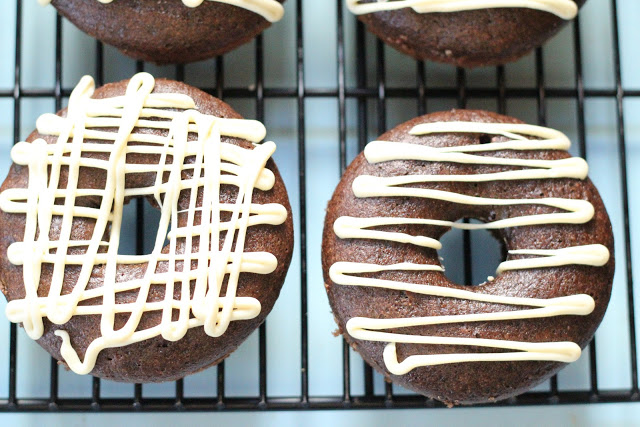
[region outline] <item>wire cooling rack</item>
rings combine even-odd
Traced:
[[[201,88],[221,98],[245,99],[255,103],[255,119],[265,120],[266,104],[276,99],[294,103],[297,155],[295,176],[298,191],[294,214],[297,227],[296,243],[298,247],[295,280],[286,285],[300,288],[296,308],[300,320],[299,341],[287,351],[299,352],[299,393],[285,395],[268,393],[267,330],[265,324],[259,329],[257,341],[258,385],[256,395],[237,395],[226,390],[225,362],[216,367],[212,394],[195,396],[185,394],[185,380],[180,380],[161,396],[144,394],[147,386],[135,385],[130,396],[105,397],[102,380],[92,378],[90,388],[79,391],[80,397],[61,396],[59,392],[64,378],[55,360],[51,360],[48,375],[42,377],[44,396],[22,396],[18,390],[20,329],[13,323],[8,328],[8,344],[2,351],[8,351],[6,383],[0,382],[0,411],[181,411],[385,408],[429,408],[442,406],[439,402],[402,391],[382,382],[380,376],[362,363],[343,341],[341,351],[341,369],[323,374],[336,377],[341,384],[341,393],[328,394],[316,393],[310,386],[310,374],[314,369],[309,323],[311,315],[308,284],[321,285],[321,279],[309,275],[310,265],[319,265],[319,260],[310,258],[309,232],[322,226],[320,222],[309,222],[309,165],[317,159],[307,158],[309,134],[307,111],[310,100],[329,100],[337,105],[337,148],[334,161],[341,173],[355,152],[360,151],[369,139],[385,131],[390,123],[388,104],[393,101],[409,102],[415,106],[411,116],[426,113],[429,103],[465,108],[473,101],[494,103],[499,113],[510,113],[508,105],[514,101],[533,102],[536,122],[545,125],[550,117],[549,104],[555,100],[570,101],[570,115],[575,122],[578,155],[588,157],[586,104],[592,100],[605,100],[615,112],[614,134],[609,142],[611,151],[618,159],[616,170],[611,171],[618,187],[621,222],[616,236],[618,243],[618,287],[623,287],[626,314],[623,340],[628,341],[622,360],[627,366],[623,387],[600,387],[602,377],[595,339],[585,353],[583,388],[559,388],[557,376],[536,390],[496,405],[526,405],[639,401],[630,214],[628,149],[625,121],[640,120],[640,115],[625,116],[626,101],[640,97],[640,91],[623,86],[619,8],[626,1],[598,0],[610,10],[611,45],[613,86],[593,88],[585,86],[582,39],[580,19],[569,25],[572,51],[565,64],[573,69],[572,86],[547,86],[544,51],[539,48],[530,60],[534,78],[533,84],[508,85],[508,66],[490,69],[496,84],[468,84],[469,71],[455,69],[455,85],[431,83],[428,64],[402,59],[414,67],[415,81],[398,86],[388,84],[387,73],[394,64],[385,59],[394,54],[365,31],[345,9],[342,0],[326,2],[335,12],[335,64],[328,67],[335,75],[335,85],[307,85],[306,26],[313,24],[303,18],[303,9],[311,4],[302,0],[289,0],[286,13],[295,15],[292,24],[295,76],[293,85],[267,85],[265,77],[265,43],[261,35],[252,46],[254,84],[247,86],[225,86],[225,57],[209,61],[214,84]],[[47,88],[23,87],[25,22],[23,1],[15,0],[15,70],[12,88],[0,88],[0,102],[7,100],[13,106],[13,143],[19,141],[32,123],[21,124],[21,107],[27,99],[53,99],[58,111],[73,88],[63,85],[63,19],[57,15],[52,36],[55,40],[55,85]],[[472,284],[472,243],[468,234],[463,234],[462,244],[465,255],[462,267],[464,283]],[[145,212],[142,202],[135,205],[136,231],[135,252],[143,253]],[[94,76],[98,85],[105,83],[105,47],[97,41]],[[178,80],[185,80],[186,66],[176,66],[173,73]],[[139,62],[134,66],[138,72],[150,66]],[[286,342],[286,337],[279,337],[277,345]],[[329,325],[324,333],[328,335],[334,326]]]

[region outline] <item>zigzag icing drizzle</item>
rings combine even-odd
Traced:
[[[124,96],[93,100],[94,81],[85,75],[71,94],[67,118],[45,113],[37,122],[38,132],[59,137],[54,145],[39,139],[31,143],[19,142],[12,151],[12,160],[29,168],[28,189],[9,189],[0,194],[0,209],[6,212],[26,214],[24,241],[10,245],[8,252],[10,263],[22,265],[26,298],[9,302],[5,313],[12,322],[22,322],[30,338],[37,339],[43,335],[43,317],[61,326],[74,316],[101,315],[101,336],[90,344],[82,362],[71,344],[69,334],[61,329],[54,333],[62,339],[61,354],[71,369],[80,374],[90,373],[101,349],[127,345],[159,336],[171,341],[180,340],[190,328],[202,326],[211,337],[223,335],[231,321],[256,318],[262,309],[255,298],[236,296],[239,275],[244,272],[270,274],[277,266],[277,258],[268,252],[243,252],[248,227],[260,224],[281,225],[287,218],[287,210],[280,204],[255,204],[251,201],[254,188],[264,191],[270,190],[275,182],[274,174],[264,166],[276,148],[273,141],[258,145],[252,150],[221,142],[220,135],[239,137],[257,142],[264,138],[266,128],[258,121],[225,119],[199,113],[191,97],[175,93],[151,93],[156,83],[151,75],[141,72],[131,79]],[[118,255],[124,199],[132,196],[153,196],[161,208],[161,216],[153,250],[147,256]],[[99,168],[107,173],[106,189],[78,189],[78,174],[81,167]],[[95,229],[89,241],[70,240],[73,218],[95,220]],[[147,264],[146,273],[136,280],[117,281],[116,270],[118,264]],[[156,173],[155,185],[144,188],[125,188],[125,175],[131,173]],[[61,296],[65,265],[80,265],[81,271],[72,293]],[[42,298],[37,295],[43,263],[53,265],[50,292]],[[142,314],[151,311],[162,311],[162,323],[149,329],[137,330]],[[128,164],[125,159],[128,153],[142,153],[159,156],[158,164]],[[236,203],[220,204],[219,193],[221,184],[237,186],[238,194]],[[97,265],[104,265],[104,285],[97,288],[87,289],[92,270]],[[116,304],[116,293],[138,289],[137,301],[127,304]],[[166,286],[163,301],[146,302],[152,284]],[[100,207],[77,207],[74,200],[82,196],[95,196],[101,199]],[[49,240],[49,232],[53,215],[62,217],[59,240]],[[179,211],[178,200],[182,190],[191,190],[188,209]],[[125,327],[114,330],[115,313],[131,313]],[[153,128],[167,131],[166,137],[134,132],[134,128]],[[60,168],[69,167],[68,187],[59,189]],[[82,157],[83,153],[106,153],[109,161]],[[84,255],[68,255],[68,249],[74,247],[86,248]],[[175,253],[178,238],[184,238],[185,253]],[[79,305],[84,301],[102,297],[101,305]],[[192,240],[197,237],[201,243],[198,252],[192,252]],[[195,206],[199,187],[203,189],[202,206]],[[167,273],[156,272],[160,262],[169,264]],[[222,297],[219,290],[226,276],[228,280],[226,294]],[[186,225],[178,226],[178,215],[188,216]],[[178,301],[173,298],[175,286],[179,286],[182,295]],[[181,179],[184,170],[192,170],[192,179]],[[162,253],[165,237],[169,239],[169,253]],[[230,220],[221,222],[220,213],[230,213]],[[201,225],[195,225],[196,211],[201,213]],[[85,143],[84,139],[101,140],[110,143]],[[196,285],[192,299],[189,293],[192,281]],[[188,141],[188,134],[197,134],[197,140]],[[104,131],[103,128],[118,128],[117,133]],[[171,320],[174,311],[180,312],[177,320]],[[187,156],[195,159],[193,163],[185,164]],[[178,261],[189,270],[176,267]],[[106,248],[106,252],[98,253],[99,248]],[[190,270],[193,261],[198,266]]]
[[[281,3],[275,0],[206,0],[229,4],[235,6],[249,10],[264,17],[264,18],[270,22],[277,22],[284,16],[284,8]],[[201,5],[205,0],[182,0],[184,5],[194,8]],[[48,5],[52,0],[37,0],[42,5]],[[105,4],[111,3],[114,0],[95,0]]]
[[[568,20],[575,18],[578,12],[578,8],[575,2],[571,0],[379,0],[368,3],[364,3],[360,0],[346,0],[347,6],[352,13],[357,14],[365,14],[383,11],[396,10],[406,8],[411,8],[418,13],[439,13],[495,8],[525,8],[534,9],[551,13],[563,19]]]
[[[425,135],[437,133],[470,133],[503,136],[510,140],[485,144],[437,148],[396,142],[376,141],[367,144],[364,154],[370,164],[395,160],[404,160],[514,166],[524,169],[473,175],[415,175],[388,177],[358,176],[351,185],[356,197],[415,197],[440,200],[469,205],[505,205],[536,204],[557,208],[566,212],[515,217],[481,224],[464,224],[432,219],[385,217],[359,218],[341,216],[334,222],[334,231],[341,239],[371,239],[398,242],[436,249],[442,248],[440,242],[430,237],[370,229],[374,227],[403,224],[431,225],[471,230],[491,229],[544,224],[582,224],[590,221],[594,214],[594,207],[588,201],[557,198],[523,199],[490,199],[437,190],[409,187],[405,185],[430,182],[482,182],[504,180],[547,179],[564,178],[585,179],[589,170],[586,162],[579,158],[552,160],[521,159],[474,155],[473,153],[506,150],[567,150],[571,143],[564,134],[549,128],[520,124],[457,122],[438,122],[418,125],[409,132],[414,135]],[[337,285],[373,287],[443,297],[517,306],[535,307],[514,311],[448,316],[384,319],[356,317],[346,323],[347,332],[355,339],[387,342],[383,355],[386,367],[392,374],[402,375],[420,366],[483,361],[513,361],[526,360],[572,362],[579,358],[581,350],[577,344],[570,342],[555,342],[537,343],[471,338],[421,336],[384,332],[389,329],[425,325],[540,318],[567,315],[588,315],[594,310],[595,302],[590,295],[574,295],[550,299],[517,298],[483,294],[464,290],[363,277],[359,274],[386,271],[443,271],[441,266],[409,263],[382,265],[353,262],[337,262],[330,267],[329,277]],[[497,271],[577,265],[602,266],[608,262],[610,254],[605,245],[594,244],[553,250],[523,249],[508,251],[514,255],[531,255],[531,258],[509,260],[500,264]],[[488,347],[513,351],[498,353],[443,354],[411,356],[398,363],[395,343],[437,344]],[[537,141],[526,137],[542,138]]]

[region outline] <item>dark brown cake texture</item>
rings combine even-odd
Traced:
[[[207,0],[196,7],[188,7],[180,0],[114,0],[109,3],[102,3],[97,0],[51,0],[51,4],[64,16],[81,30],[93,37],[117,48],[127,55],[136,59],[161,63],[189,63],[214,57],[230,51],[250,41],[272,24],[262,16],[239,6]],[[285,0],[276,0],[281,4]]]
[[[345,216],[360,218],[382,217],[435,219],[455,222],[464,218],[475,218],[485,223],[519,216],[563,212],[556,208],[531,204],[499,206],[468,205],[428,198],[410,197],[356,197],[352,188],[355,179],[363,175],[379,177],[422,175],[460,175],[485,174],[522,169],[522,167],[436,161],[394,160],[370,164],[361,152],[347,169],[328,205],[323,237],[322,260],[326,290],[339,330],[354,349],[389,381],[451,405],[496,401],[520,394],[549,378],[567,364],[554,361],[492,361],[456,363],[418,367],[403,375],[392,375],[386,367],[383,354],[387,342],[354,339],[347,331],[347,322],[354,317],[377,319],[410,318],[500,312],[533,308],[431,295],[372,286],[347,286],[334,283],[328,272],[338,262],[366,263],[380,265],[406,263],[440,265],[437,250],[412,244],[365,238],[339,238],[334,230],[336,219]],[[422,336],[504,340],[532,343],[572,342],[584,348],[591,339],[605,312],[609,300],[614,269],[612,229],[604,206],[596,189],[589,179],[555,178],[476,182],[431,182],[408,185],[417,188],[447,191],[471,196],[499,199],[517,199],[564,198],[590,201],[596,212],[591,220],[582,224],[549,224],[512,227],[491,231],[507,250],[527,248],[554,249],[596,244],[605,246],[611,255],[605,265],[598,266],[569,264],[553,267],[503,271],[493,279],[474,287],[459,286],[447,279],[442,271],[411,271],[403,269],[360,274],[354,276],[445,288],[499,296],[546,299],[581,294],[591,295],[596,304],[590,315],[568,315],[531,319],[492,321],[475,321],[385,329],[384,332]],[[505,141],[505,137],[480,133],[436,133],[425,135],[412,135],[408,132],[418,124],[440,122],[523,123],[516,119],[483,111],[455,110],[426,115],[404,123],[381,136],[377,140],[437,147],[463,146]],[[478,354],[505,351],[496,348],[467,345],[397,343],[398,363],[414,355]],[[469,153],[476,155],[510,158],[550,160],[570,157],[566,150],[506,150]],[[443,226],[396,224],[371,229],[438,239],[451,228]],[[525,259],[533,256],[509,254],[508,259]]]
[[[239,273],[236,296],[256,298],[262,306],[258,316],[247,320],[233,320],[222,335],[214,338],[206,334],[202,326],[189,328],[184,337],[176,341],[170,341],[158,336],[128,345],[100,350],[91,375],[121,382],[158,382],[175,380],[219,363],[238,347],[265,319],[278,297],[292,256],[293,240],[291,212],[286,189],[273,160],[269,159],[265,166],[275,174],[274,187],[267,191],[253,189],[252,203],[261,205],[276,203],[282,205],[288,214],[285,222],[280,225],[259,224],[247,227],[244,252],[270,252],[277,260],[277,266],[271,274]],[[8,301],[25,299],[23,267],[10,262],[7,252],[11,243],[23,241],[25,234],[25,214],[0,212],[0,287]],[[101,315],[75,315],[66,323],[58,326],[44,317],[44,333],[37,342],[65,366],[61,353],[61,338],[54,333],[61,329],[69,333],[71,343],[82,362],[89,345],[101,336]],[[238,119],[243,118],[224,102],[188,85],[171,80],[157,79],[152,94],[167,93],[188,95],[195,103],[195,109],[201,113],[223,118]],[[105,189],[106,170],[81,166],[79,170],[79,189]],[[26,189],[29,183],[29,167],[14,163],[0,190]],[[144,276],[148,263],[138,264],[117,264],[117,283],[138,279]],[[74,217],[70,240],[86,240],[90,238],[96,223],[88,218]],[[153,187],[157,173],[128,173],[125,178],[126,188]],[[97,99],[111,98],[124,95],[130,80],[99,87],[91,98]],[[62,295],[71,293],[77,283],[80,265],[65,265]],[[162,309],[143,313],[136,331],[142,331],[159,325],[162,319]],[[44,298],[49,292],[53,268],[51,264],[43,263],[37,295]],[[87,289],[95,289],[104,286],[105,266],[98,263],[93,267]],[[158,154],[127,154],[127,164],[158,164],[160,159]],[[221,184],[219,202],[233,205],[238,197],[236,185]],[[147,299],[148,303],[164,301],[166,285],[152,284]],[[134,303],[138,295],[138,290],[116,292],[115,305]],[[221,136],[221,142],[253,150],[255,145],[244,139]],[[50,241],[60,238],[61,215],[54,215],[49,234]],[[76,206],[98,207],[100,197],[77,197]],[[53,145],[58,138],[35,131],[26,140],[30,143],[40,138]],[[165,129],[135,128],[134,132],[147,135],[168,136]],[[178,203],[179,209],[188,209],[191,190],[180,191]],[[58,188],[66,188],[70,169],[62,166]],[[116,315],[114,330],[121,328],[128,319],[127,312]],[[81,156],[108,161],[107,153],[84,152]],[[86,254],[87,246],[70,246],[68,255]],[[185,238],[176,238],[176,254],[185,254]],[[181,283],[179,277],[174,287],[174,301],[181,301]],[[156,268],[157,274],[168,271],[168,261],[159,261]],[[80,306],[101,304],[102,297],[81,301]],[[202,206],[204,187],[198,186],[196,207]],[[191,250],[196,256],[199,251],[199,238],[194,235]],[[183,180],[192,178],[193,169],[186,168],[181,172]],[[86,139],[82,143],[113,144],[113,141]],[[136,225],[123,223],[122,233],[131,233]],[[222,283],[220,295],[225,296],[229,278],[228,274]],[[183,212],[178,216],[181,228],[187,222],[187,213]],[[232,213],[222,211],[219,221],[229,221]],[[196,210],[194,225],[201,224],[201,213]],[[197,269],[198,259],[191,259],[191,270]],[[185,164],[194,163],[194,156],[185,157]],[[227,232],[220,231],[221,249]],[[56,114],[66,118],[68,109],[63,109]],[[152,195],[146,199],[157,208],[157,203]],[[177,261],[175,270],[180,272],[184,262]],[[187,138],[192,141],[198,138],[191,130]],[[177,320],[178,310],[173,308],[172,320]],[[195,280],[191,280],[190,291],[193,295]],[[116,133],[117,128],[100,129]],[[169,173],[165,172],[162,180],[166,183]],[[162,253],[169,253],[168,245],[163,248]],[[59,199],[56,204],[63,204],[65,200]],[[172,162],[170,154],[165,163]],[[99,252],[103,253],[107,250],[102,246]]]
[[[546,11],[523,8],[503,8],[470,10],[440,13],[419,13],[408,7],[399,10],[383,11],[359,15],[358,18],[367,25],[368,30],[392,47],[419,60],[429,60],[451,64],[463,67],[473,67],[506,64],[517,60],[543,44],[570,22]],[[582,6],[586,0],[575,0],[578,6]],[[361,3],[372,3],[378,0],[362,0]]]

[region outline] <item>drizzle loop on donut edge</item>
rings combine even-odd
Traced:
[[[563,19],[568,20],[575,18],[578,12],[577,4],[572,0],[379,0],[367,3],[364,3],[360,0],[346,0],[347,6],[351,12],[358,15],[377,12],[411,8],[418,13],[438,13],[455,12],[484,9],[501,8],[528,8],[547,12],[555,15]]]
[[[99,352],[104,348],[119,347],[159,336],[171,341],[180,340],[190,328],[201,326],[210,337],[223,335],[231,321],[256,318],[262,309],[256,298],[236,296],[239,274],[246,272],[269,275],[277,266],[277,259],[269,252],[243,252],[248,227],[263,224],[280,225],[288,218],[286,208],[279,204],[255,204],[251,201],[254,188],[267,192],[274,186],[275,176],[265,165],[275,149],[275,143],[269,142],[247,149],[220,141],[221,134],[258,142],[264,138],[265,127],[257,121],[226,119],[199,113],[191,97],[176,93],[152,93],[155,83],[152,75],[141,73],[131,78],[124,96],[93,100],[94,81],[85,75],[71,95],[66,119],[49,113],[38,118],[37,127],[41,134],[58,136],[55,145],[38,138],[32,143],[20,142],[12,150],[13,161],[29,168],[28,189],[9,189],[0,194],[0,210],[26,215],[24,241],[11,244],[8,251],[9,262],[22,266],[26,298],[7,303],[6,315],[13,322],[21,322],[31,339],[39,339],[44,332],[43,317],[61,326],[74,316],[101,315],[100,336],[90,344],[82,362],[71,345],[69,334],[62,329],[54,333],[62,339],[61,355],[75,373],[86,374],[93,369]],[[124,199],[132,196],[153,196],[160,207],[161,217],[153,249],[149,255],[118,255]],[[80,167],[103,169],[106,173],[106,189],[77,188]],[[95,221],[94,233],[89,241],[70,241],[72,219],[81,217]],[[116,277],[117,264],[146,264],[144,277],[120,282]],[[143,188],[125,188],[125,175],[130,173],[155,173],[155,185]],[[82,266],[72,293],[61,295],[65,265]],[[49,294],[43,298],[36,295],[44,263],[54,266]],[[162,323],[148,329],[137,330],[141,315],[151,311],[161,311]],[[156,155],[158,164],[129,164],[125,158],[132,153]],[[221,203],[219,196],[222,184],[238,187],[236,203]],[[104,265],[104,285],[87,290],[92,270],[97,265]],[[137,289],[138,294],[135,303],[116,304],[116,293]],[[148,302],[147,297],[152,285],[166,286],[164,300]],[[59,240],[49,240],[49,232],[53,215],[62,217]],[[101,200],[99,207],[75,206],[76,197],[95,196]],[[183,190],[191,190],[187,210],[179,210],[178,199]],[[124,327],[114,330],[116,313],[130,313]],[[166,136],[134,132],[134,128],[153,128],[167,131]],[[68,183],[66,188],[59,189],[60,168],[68,166]],[[105,153],[109,161],[81,156],[87,153]],[[87,248],[83,255],[68,255],[68,249],[74,247]],[[79,305],[84,301],[100,297],[102,305]],[[185,239],[184,253],[176,253],[177,239]],[[201,242],[199,252],[191,252],[194,237]],[[202,189],[202,206],[195,206],[198,189]],[[168,272],[157,272],[158,263],[168,264]],[[225,296],[219,295],[224,278],[228,278]],[[162,253],[165,237],[169,239],[169,253]],[[180,300],[174,299],[174,286],[181,288]],[[178,215],[187,216],[186,225],[178,225]],[[185,169],[193,170],[190,179],[182,179]],[[107,143],[84,143],[85,139],[103,141]],[[201,215],[200,225],[195,224],[196,211]],[[117,128],[117,133],[104,131],[103,128]],[[189,133],[197,135],[197,140],[188,140]],[[193,163],[185,163],[185,157],[195,158]],[[222,211],[230,219],[222,222]],[[193,297],[189,295],[192,282],[194,286]],[[178,320],[171,318],[177,310]]]
[[[283,18],[284,12],[284,8],[281,3],[275,0],[182,0],[183,4],[193,8],[201,5],[205,1],[212,1],[231,5],[246,9],[260,15],[269,22],[276,22]],[[52,0],[37,0],[42,5],[48,5]],[[94,0],[101,3],[106,4],[110,3],[114,0]]]
[[[587,177],[588,167],[584,159],[576,158],[545,160],[481,156],[472,153],[506,150],[567,150],[571,143],[564,134],[553,129],[521,124],[464,122],[437,122],[417,125],[409,132],[414,135],[425,135],[437,133],[462,133],[485,134],[506,137],[507,141],[465,146],[437,147],[386,141],[372,141],[364,150],[365,159],[371,164],[396,160],[409,160],[429,162],[448,162],[464,164],[519,166],[524,168],[486,174],[458,175],[407,175],[387,177],[360,175],[353,180],[352,188],[356,197],[416,197],[469,205],[509,205],[536,204],[560,209],[566,212],[513,217],[481,224],[465,224],[426,218],[373,217],[369,218],[339,217],[334,223],[333,230],[340,239],[369,239],[397,242],[435,249],[442,248],[438,240],[425,236],[369,229],[373,227],[413,224],[449,227],[469,230],[490,229],[547,224],[585,224],[594,217],[594,208],[589,201],[558,198],[518,199],[491,199],[438,190],[412,187],[406,185],[433,182],[485,182],[489,181],[570,178],[583,180]],[[336,262],[330,267],[329,276],[336,285],[382,288],[426,295],[533,308],[491,313],[405,318],[380,319],[357,317],[347,320],[346,331],[355,339],[388,343],[383,353],[383,359],[389,372],[396,375],[404,375],[417,367],[452,363],[526,360],[568,362],[576,361],[582,352],[574,342],[546,342],[538,343],[476,338],[422,336],[384,332],[388,329],[430,325],[540,318],[571,315],[587,316],[594,310],[595,302],[591,296],[582,294],[548,299],[520,298],[492,295],[451,288],[364,277],[359,275],[384,271],[443,271],[441,266],[410,263],[383,265],[354,262]],[[496,272],[575,265],[603,266],[609,261],[609,250],[601,243],[557,249],[521,249],[508,251],[513,255],[529,255],[533,257],[502,262]],[[475,346],[511,350],[499,353],[413,355],[398,363],[396,343]]]

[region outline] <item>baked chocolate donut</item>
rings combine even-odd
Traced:
[[[44,3],[50,2],[58,11],[82,31],[117,48],[127,55],[136,59],[161,63],[187,63],[210,58],[230,51],[250,41],[273,23],[281,19],[284,13],[283,0],[62,0],[40,0]]]
[[[545,42],[559,31],[568,21],[576,16],[578,9],[587,0],[367,0],[346,0],[349,9],[363,21],[369,30],[392,47],[419,60],[430,60],[468,67],[503,64],[517,60]]]
[[[256,145],[266,135],[262,123],[243,119],[225,103],[188,85],[139,73],[130,80],[106,85],[94,91],[93,79],[85,76],[71,94],[68,109],[39,117],[36,131],[12,150],[13,165],[0,190],[0,286],[8,301],[6,312],[10,321],[22,323],[27,334],[74,372],[125,382],[156,382],[174,380],[203,369],[224,359],[265,320],[280,292],[292,254],[293,236],[290,208],[285,187],[270,156],[276,148],[273,142]],[[134,225],[123,222],[123,205],[142,196],[162,212],[149,254],[128,255],[119,253],[120,236],[130,232]]]
[[[571,142],[560,131],[525,124],[515,119],[483,111],[455,110],[422,116],[398,126],[368,145],[347,169],[328,206],[323,238],[322,260],[327,293],[339,329],[355,350],[388,380],[450,405],[490,402],[517,395],[542,382],[579,357],[601,321],[608,303],[614,271],[612,228],[596,188],[587,177],[587,163],[566,153]],[[442,247],[438,239],[452,227],[472,230],[488,228],[503,245],[508,257],[499,267],[495,278],[475,287],[459,286],[446,278],[436,250]],[[477,218],[482,224],[458,223],[463,218]]]

